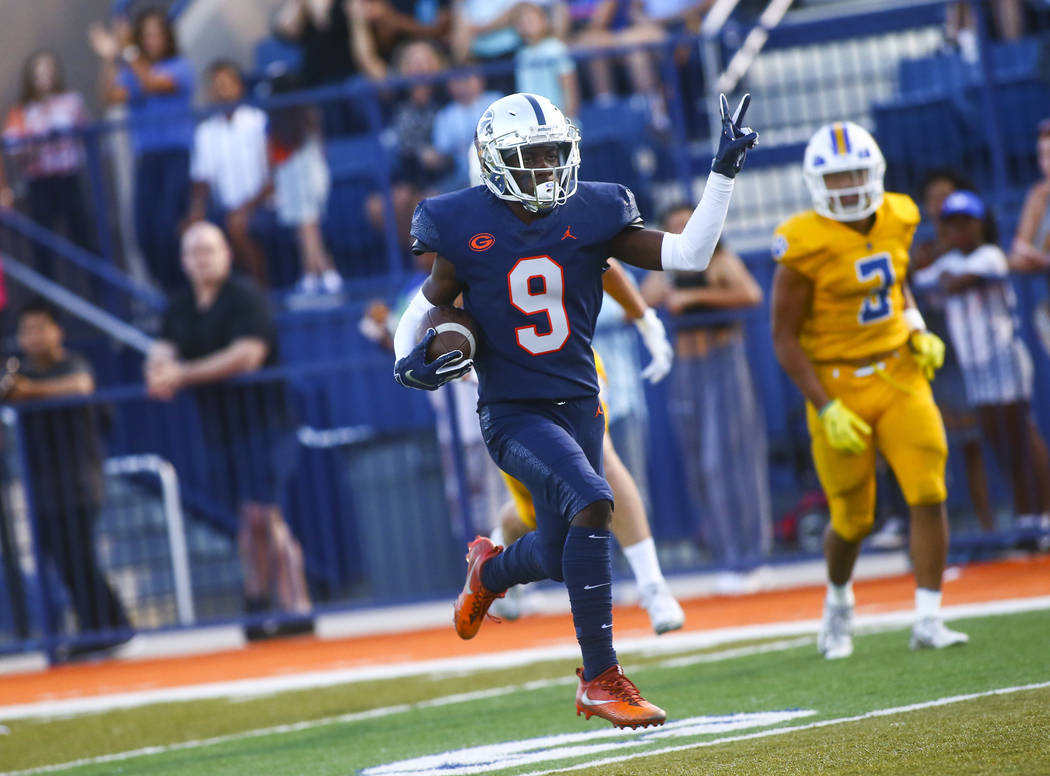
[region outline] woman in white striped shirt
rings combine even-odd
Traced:
[[[976,410],[986,438],[994,448],[1003,477],[1013,485],[1015,510],[1019,525],[1046,522],[1050,527],[1050,456],[1029,407],[1033,386],[1031,358],[1016,329],[1016,301],[1009,281],[1007,257],[998,245],[995,225],[979,197],[971,191],[955,191],[945,199],[940,215],[946,241],[952,248],[928,267],[914,273],[915,286],[937,287],[946,294],[945,307],[950,339],[963,373],[967,401]]]

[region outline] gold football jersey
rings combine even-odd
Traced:
[[[813,284],[812,306],[800,333],[800,341],[808,356],[815,361],[856,360],[891,350],[904,344],[908,338],[908,328],[901,315],[904,305],[901,283],[906,277],[911,242],[919,220],[919,211],[912,199],[904,194],[886,193],[882,204],[876,212],[874,225],[867,234],[862,234],[837,221],[823,217],[811,210],[794,215],[775,230],[772,252],[775,260],[809,278]]]

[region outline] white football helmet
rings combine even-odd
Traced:
[[[828,218],[845,222],[861,220],[875,212],[883,202],[884,188],[883,179],[886,167],[885,160],[874,138],[861,126],[849,121],[828,124],[820,128],[809,141],[805,150],[803,164],[803,175],[817,213]],[[853,184],[846,187],[828,188],[825,176],[831,173],[841,173],[850,171],[859,173]]]
[[[578,130],[551,101],[542,96],[525,93],[517,93],[496,100],[484,112],[477,125],[475,137],[475,146],[480,163],[482,180],[488,189],[500,199],[520,202],[531,212],[541,212],[562,204],[577,191],[580,158]],[[529,168],[525,166],[521,153],[525,146],[557,144],[559,151],[559,163],[552,167]],[[537,175],[552,174],[552,180],[537,182]]]

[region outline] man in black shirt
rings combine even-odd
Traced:
[[[356,73],[358,68],[352,48],[351,24],[345,0],[284,0],[274,17],[274,30],[280,37],[299,44],[303,54],[302,64],[300,68],[303,86],[310,87],[343,81]]]
[[[172,297],[163,321],[161,336],[146,360],[145,375],[148,392],[153,398],[168,401],[182,388],[194,389],[207,446],[214,495],[239,513],[238,542],[244,568],[244,591],[248,612],[271,610],[273,592],[283,610],[306,615],[311,605],[305,581],[300,543],[292,536],[279,507],[280,495],[294,465],[297,442],[284,384],[281,380],[228,382],[232,378],[275,365],[278,359],[276,331],[265,295],[251,280],[231,274],[231,252],[223,233],[213,224],[198,221],[182,235],[182,263],[191,287]],[[260,637],[274,632],[274,626],[247,629],[248,637]],[[311,621],[303,618],[280,632],[308,629]]]
[[[59,650],[70,656],[112,647],[128,640],[129,623],[124,608],[101,571],[96,554],[93,528],[103,500],[102,451],[96,406],[80,404],[47,408],[28,407],[19,411],[28,461],[29,490],[36,517],[37,538],[42,556],[53,563],[69,592],[80,630],[98,633],[103,641],[94,640],[77,648]],[[24,356],[15,372],[6,377],[5,401],[21,402],[94,393],[95,385],[91,365],[81,356],[63,348],[63,331],[53,310],[43,301],[32,301],[19,312],[17,339]]]

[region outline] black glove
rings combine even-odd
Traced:
[[[461,351],[451,351],[427,363],[425,359],[426,350],[437,331],[431,327],[420,342],[403,358],[396,362],[394,376],[395,380],[404,387],[428,390],[435,390],[445,383],[463,376],[472,368],[474,362],[470,359],[460,361],[463,355]]]
[[[749,127],[740,127],[750,102],[750,94],[744,94],[734,114],[730,116],[727,98],[724,94],[720,94],[720,108],[722,127],[718,149],[712,161],[712,170],[731,179],[741,170],[748,149],[757,145],[759,134]]]

